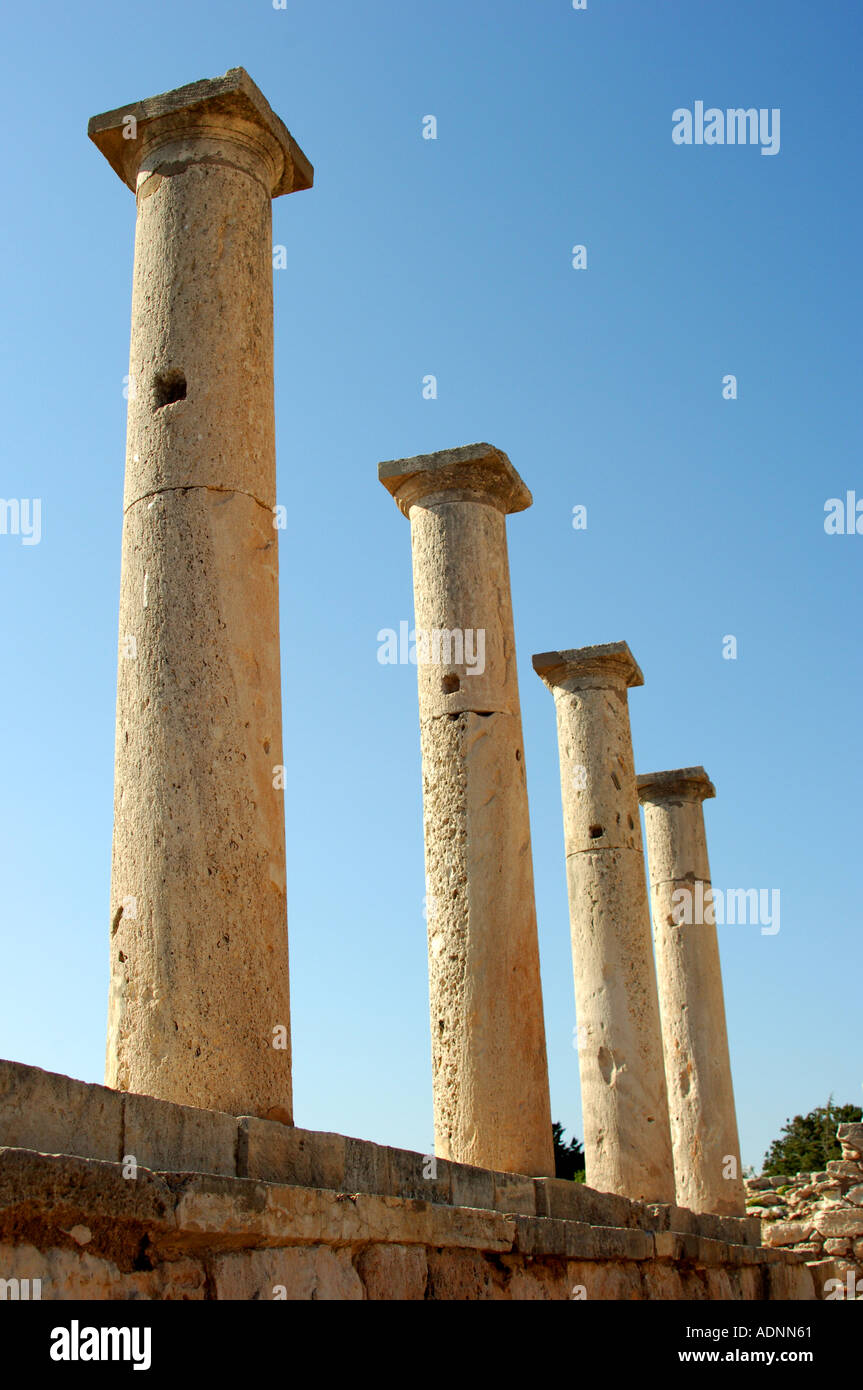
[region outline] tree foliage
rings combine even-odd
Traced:
[[[841,1148],[836,1136],[836,1127],[841,1123],[860,1121],[863,1116],[862,1107],[851,1104],[836,1106],[831,1095],[826,1105],[816,1108],[805,1116],[798,1115],[786,1121],[779,1138],[773,1142],[765,1156],[762,1173],[765,1177],[823,1170],[827,1162],[841,1157]]]
[[[552,1126],[556,1177],[572,1180],[583,1181],[585,1166],[583,1146],[573,1137],[567,1144],[564,1140],[564,1127],[555,1121]]]

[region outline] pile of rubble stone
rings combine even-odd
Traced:
[[[746,1181],[747,1214],[761,1216],[763,1243],[768,1246],[792,1249],[806,1257],[817,1283],[837,1280],[827,1296],[863,1298],[863,1122],[841,1124],[837,1131],[842,1154],[840,1159],[829,1161],[823,1171],[751,1178]]]

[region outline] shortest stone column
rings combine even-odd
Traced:
[[[737,1216],[745,1215],[745,1198],[727,1036],[721,971],[702,804],[716,792],[702,766],[646,775],[638,778],[638,794],[644,808],[654,936],[678,1204],[694,1211]]]
[[[642,674],[625,642],[533,656],[534,669],[554,695],[557,714],[568,888],[577,1017],[587,1185],[648,1202],[667,1203],[674,1201],[674,1178],[658,1003],[628,706],[628,687],[644,684]]]

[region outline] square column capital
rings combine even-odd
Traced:
[[[696,766],[641,775],[637,779],[639,799],[642,804],[647,803],[671,801],[690,801],[699,802],[716,796],[715,788],[702,766]]]
[[[559,688],[569,692],[582,688],[616,686],[624,689],[645,684],[643,675],[626,642],[616,642],[560,651],[554,651],[534,655],[532,659],[534,669],[549,689]]]
[[[409,518],[411,507],[416,504],[462,500],[484,501],[507,514],[524,510],[532,504],[532,495],[505,453],[485,442],[454,449],[380,463],[378,469],[379,480],[392,495],[403,514]]]
[[[314,169],[280,118],[276,115],[255,83],[241,66],[213,79],[206,79],[91,117],[87,133],[125,184],[134,192],[143,158],[159,144],[201,138],[211,141],[233,137],[250,144],[258,143],[269,158],[274,170],[270,194],[271,198],[312,187]]]

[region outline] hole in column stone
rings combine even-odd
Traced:
[[[515,757],[517,762],[521,760],[521,751],[517,748],[515,752]]]
[[[628,816],[628,826],[630,830],[634,830],[635,826],[634,827],[634,822],[631,816]]]
[[[613,782],[616,789],[619,790],[621,789],[621,785],[619,780],[616,774],[613,771],[611,774],[611,778]]]
[[[589,828],[589,835],[592,840],[600,837],[604,834],[604,827],[596,825],[591,825]]]
[[[187,394],[187,386],[184,372],[180,369],[172,369],[155,375],[153,384],[154,400],[154,410],[160,409],[167,405],[185,399]]]
[[[441,682],[441,688],[443,693],[448,694],[457,692],[460,688],[460,680],[458,676],[453,674],[444,675]]]

